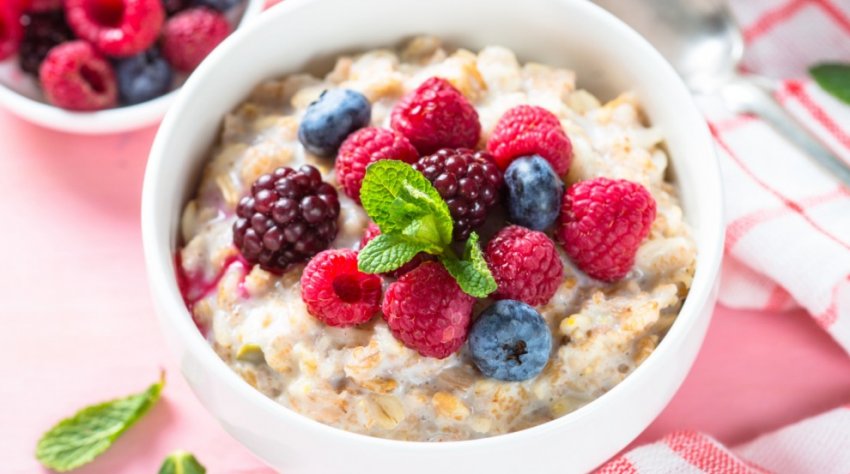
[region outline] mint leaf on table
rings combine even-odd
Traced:
[[[440,259],[447,270],[455,279],[464,292],[474,297],[483,298],[494,292],[497,288],[497,284],[485,260],[479,244],[479,235],[473,231],[465,245],[463,257],[459,259],[450,252],[442,253]]]
[[[384,273],[401,267],[421,252],[439,256],[440,260],[465,293],[475,297],[485,297],[494,291],[497,285],[484,259],[479,243],[479,236],[474,232],[466,242],[462,258],[458,258],[451,249],[453,223],[448,206],[427,178],[404,162],[393,160],[382,160],[368,165],[361,189],[361,199],[364,209],[381,230],[381,235],[372,240],[358,253],[358,268],[365,273]]]
[[[824,90],[845,103],[850,104],[850,64],[843,64],[827,63],[814,66],[810,69],[810,73],[815,80],[819,85]]]
[[[427,246],[409,239],[403,236],[388,234],[381,234],[369,242],[358,254],[358,267],[360,271],[367,273],[385,273],[399,268],[411,260],[417,254],[426,250]]]
[[[370,165],[367,169],[361,189],[361,200],[364,208],[381,230],[382,234],[401,234],[421,243],[431,245],[433,253],[449,244],[451,240],[453,225],[448,207],[437,191],[423,175],[404,162],[393,160],[381,160]]]
[[[159,398],[165,382],[164,376],[141,393],[87,407],[81,410],[71,417],[61,421],[42,436],[37,445],[36,458],[45,467],[61,472],[74,469],[90,462],[109,448],[114,441],[150,410]]]
[[[157,474],[205,474],[206,470],[192,454],[185,451],[176,451],[168,456],[164,461]]]

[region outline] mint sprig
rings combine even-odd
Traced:
[[[430,182],[420,173],[404,162],[393,160],[381,160],[368,167],[361,188],[361,201],[367,213],[381,230],[381,235],[369,242],[358,254],[358,268],[365,273],[382,273],[400,268],[422,251],[437,256],[464,292],[472,296],[482,298],[495,291],[497,285],[484,259],[480,248],[478,235],[473,233],[467,241],[462,257],[457,257],[451,248],[453,224],[448,206]]]
[[[829,63],[825,64],[820,64],[815,66],[810,69],[810,73],[821,88],[843,102],[850,104],[850,64],[840,64]]]
[[[175,451],[166,458],[160,468],[157,474],[205,474],[206,470],[204,466],[198,462],[194,455],[185,451]]]
[[[36,458],[44,466],[59,472],[71,470],[90,462],[113,445],[114,441],[150,410],[159,398],[165,382],[164,376],[141,393],[87,407],[72,416],[61,421],[52,428],[39,440],[36,450]]]

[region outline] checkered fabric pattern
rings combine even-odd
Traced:
[[[726,197],[727,236],[720,303],[733,307],[780,311],[801,306],[850,353],[850,190],[825,173],[765,123],[755,117],[732,114],[715,100],[700,100],[718,147]],[[747,48],[743,69],[782,81],[777,96],[780,103],[850,164],[850,108],[825,93],[807,77],[808,66],[823,61],[850,62],[850,0],[732,0],[731,6],[744,31]],[[729,449],[710,437],[696,432],[676,432],[655,443],[628,451],[599,469],[600,474],[667,473],[820,473],[850,473],[850,404],[766,435],[744,445]]]

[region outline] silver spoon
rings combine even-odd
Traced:
[[[744,41],[740,30],[723,0],[593,0],[598,4],[611,12],[638,31],[666,57],[695,94],[719,95],[734,112],[755,114],[770,124],[783,136],[802,150],[825,169],[850,187],[850,167],[811,134],[776,101],[771,93],[776,87],[767,79],[740,73],[738,67],[744,51]]]

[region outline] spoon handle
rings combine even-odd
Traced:
[[[754,79],[740,76],[732,80],[723,87],[721,93],[726,103],[739,113],[750,113],[756,115],[770,124],[784,137],[795,145],[809,156],[823,168],[846,185],[850,187],[850,166],[839,158],[782,107],[768,90],[757,83]]]

